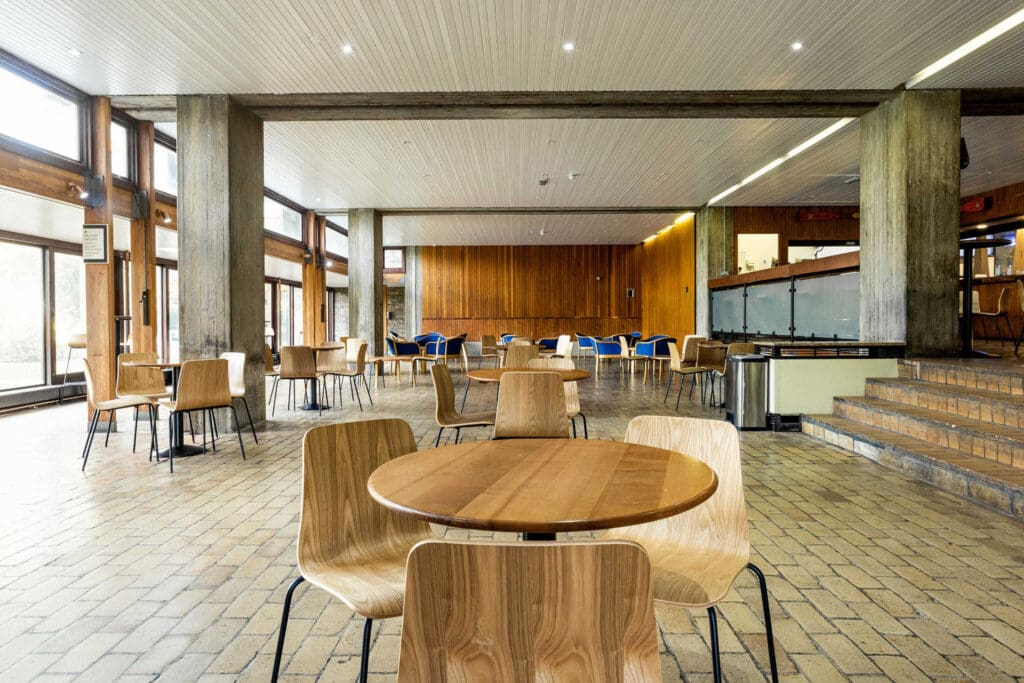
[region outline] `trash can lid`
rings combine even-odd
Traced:
[[[732,354],[727,357],[727,360],[739,362],[766,362],[768,358],[760,354]]]

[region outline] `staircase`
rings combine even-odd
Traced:
[[[1024,366],[996,361],[916,359],[900,361],[899,378],[867,379],[864,397],[835,397],[833,415],[804,415],[801,429],[806,433],[894,468],[914,478],[1024,520]]]

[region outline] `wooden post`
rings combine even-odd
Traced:
[[[303,234],[306,247],[312,255],[311,262],[303,264],[302,271],[303,307],[303,335],[305,344],[314,348],[326,341],[326,271],[320,265],[326,257],[325,241],[326,217],[318,216],[312,210],[304,213]]]
[[[157,328],[156,311],[156,198],[153,183],[153,160],[154,124],[148,121],[138,121],[137,127],[138,171],[138,188],[147,198],[144,216],[133,216],[131,223],[130,252],[132,266],[130,295],[132,322],[132,352],[155,352],[157,348],[156,332]],[[146,305],[143,304],[143,293],[146,293]]]
[[[88,224],[105,224],[107,228],[106,242],[107,262],[102,264],[85,264],[85,277],[87,355],[92,375],[96,401],[114,399],[116,382],[115,291],[115,263],[113,251],[113,227],[110,137],[111,107],[109,97],[93,97],[92,102],[92,162],[94,175],[103,177],[102,196],[90,195],[84,213],[84,222]],[[95,407],[89,405],[90,418]]]

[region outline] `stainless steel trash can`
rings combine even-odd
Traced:
[[[752,429],[765,429],[767,425],[766,415],[768,358],[758,354],[729,355],[726,360],[727,366],[725,391],[727,417],[739,430]]]

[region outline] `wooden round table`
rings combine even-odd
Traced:
[[[587,370],[575,369],[569,370],[549,368],[489,368],[472,370],[467,373],[467,381],[461,408],[464,411],[470,385],[473,380],[483,383],[499,383],[502,375],[508,372],[554,372],[560,375],[563,382],[572,382],[590,378],[593,374]]]
[[[697,458],[661,448],[599,440],[541,439],[510,439],[466,443],[416,452],[385,463],[370,476],[367,486],[373,498],[394,511],[448,526],[497,531],[523,532],[529,540],[552,540],[556,532],[604,529],[663,519],[694,507],[713,495],[719,482],[713,470]]]

